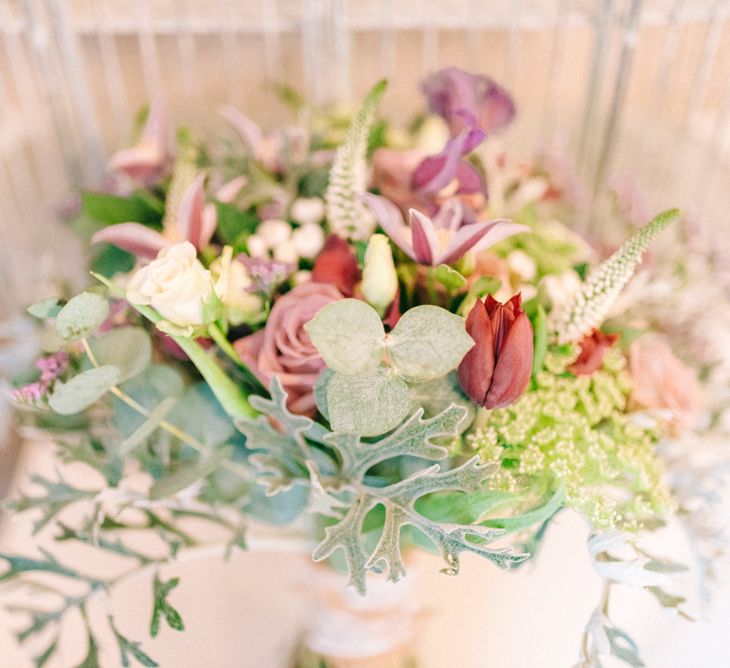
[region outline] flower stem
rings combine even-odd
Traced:
[[[211,337],[223,352],[235,363],[237,367],[243,371],[246,381],[253,391],[264,396],[268,394],[267,390],[251,370],[242,360],[231,343],[216,323],[211,323],[208,327],[208,332]]]

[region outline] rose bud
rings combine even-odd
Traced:
[[[597,329],[595,329],[583,337],[579,343],[580,352],[576,360],[568,369],[575,375],[591,375],[601,367],[605,353],[619,340],[619,335],[615,333],[604,333]]]
[[[374,234],[370,239],[366,250],[362,275],[361,291],[364,298],[382,316],[393,301],[398,290],[398,278],[388,238],[382,234]]]
[[[521,295],[517,294],[504,304],[497,301],[490,295],[484,301],[478,300],[467,317],[466,329],[476,344],[464,357],[458,369],[459,382],[464,391],[476,404],[491,409],[504,407],[515,402],[525,390],[530,379],[533,357],[533,329],[529,319],[521,307]]]

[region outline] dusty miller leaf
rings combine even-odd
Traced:
[[[327,409],[332,430],[364,436],[375,436],[391,430],[401,423],[408,413],[410,405],[410,396],[407,384],[387,369],[382,367],[374,373],[354,376],[336,373],[329,383],[327,391]]]
[[[324,306],[304,327],[315,346],[329,368],[338,372],[352,375],[372,373],[377,370],[381,362],[385,336],[383,324],[377,312],[365,302],[354,299],[345,299]]]
[[[141,649],[141,643],[129,640],[119,632],[113,622],[111,616],[108,621],[116,639],[119,648],[121,665],[125,668],[129,668],[131,664],[130,660],[130,656],[137,660],[139,664],[148,668],[155,668],[159,665]]]
[[[434,305],[422,305],[410,309],[404,313],[391,333],[387,337],[387,349],[393,367],[404,379],[415,382],[431,380],[445,375],[457,367],[466,353],[474,346],[474,341],[465,330],[463,318]]]
[[[159,631],[161,619],[164,617],[168,624],[172,629],[180,631],[184,630],[184,624],[179,612],[166,600],[169,594],[179,583],[179,578],[176,577],[166,582],[161,581],[158,575],[155,575],[153,586],[154,606],[150,626],[150,635],[155,638]]]
[[[95,293],[83,292],[70,300],[59,312],[56,319],[56,330],[61,337],[68,340],[75,340],[86,337],[103,323],[109,313],[109,306],[105,298]]]

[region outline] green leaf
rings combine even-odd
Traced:
[[[432,274],[433,278],[446,288],[449,292],[455,292],[465,287],[467,282],[465,277],[457,271],[448,265],[442,264],[432,270]]]
[[[69,415],[77,413],[89,407],[98,400],[119,381],[119,370],[112,366],[103,366],[85,371],[79,374],[66,383],[56,382],[53,393],[49,399],[49,405],[56,412],[62,415]]]
[[[105,193],[95,192],[86,192],[82,194],[83,211],[91,218],[108,225],[126,222],[137,222],[146,224],[159,223],[161,219],[161,213],[147,199],[136,193],[130,196],[126,197]]]
[[[61,309],[58,299],[54,297],[51,297],[40,301],[27,308],[27,312],[34,317],[43,320],[57,316]]]
[[[150,338],[143,328],[127,326],[114,329],[105,334],[90,341],[90,346],[99,365],[109,365],[117,367],[120,372],[119,383],[124,382],[142,373],[151,361],[152,349]]]
[[[440,413],[451,405],[460,406],[466,410],[465,418],[459,428],[460,433],[467,429],[473,421],[476,413],[476,408],[473,402],[464,395],[459,385],[456,373],[452,372],[445,376],[429,381],[410,384],[411,406],[411,412],[415,412],[419,407],[423,408],[425,417],[430,417]]]
[[[212,447],[225,443],[235,434],[235,428],[233,422],[223,409],[206,383],[198,383],[186,388],[182,397],[169,415],[169,421],[205,445]]]
[[[317,408],[321,415],[327,420],[329,420],[329,411],[327,403],[327,396],[329,384],[335,374],[335,372],[330,369],[325,368],[320,374],[314,386],[314,395]]]
[[[340,373],[352,375],[374,373],[380,366],[385,338],[383,323],[375,310],[363,301],[352,299],[345,299],[326,305],[305,325],[305,329],[328,367]]]
[[[137,660],[139,664],[147,668],[155,668],[159,665],[141,649],[141,643],[130,640],[122,635],[116,628],[110,616],[109,622],[118,644],[119,648],[121,665],[125,668],[129,668],[131,664],[130,660],[130,656]]]
[[[154,500],[168,498],[181,491],[200,480],[203,480],[220,467],[231,455],[233,451],[231,447],[224,447],[216,450],[208,455],[186,464],[182,464],[175,472],[157,480],[149,490],[149,497]]]
[[[57,635],[56,637],[41,654],[33,658],[34,664],[34,668],[43,668],[54,654],[55,654],[58,648],[59,641],[59,637]]]
[[[45,559],[39,559],[0,552],[0,559],[5,560],[8,564],[8,569],[0,575],[0,582],[10,580],[16,577],[22,573],[31,572],[45,572],[72,578],[76,578],[83,579],[78,572],[62,565],[51,555],[43,550]]]
[[[438,307],[430,305],[423,305],[411,309],[405,312],[387,338],[386,345],[394,370],[406,380],[418,382],[442,377],[458,366],[464,356],[474,346],[474,341],[465,330],[463,318]]]
[[[164,617],[170,627],[176,630],[180,631],[184,630],[184,623],[178,611],[167,601],[167,597],[172,590],[179,585],[179,578],[177,577],[165,582],[161,581],[156,573],[153,584],[153,590],[154,604],[150,627],[150,636],[156,637],[159,631],[161,618]]]
[[[329,384],[327,392],[327,405],[329,413],[329,420],[334,431],[369,436],[375,436],[391,430],[403,421],[407,415],[410,407],[410,395],[408,387],[405,382],[396,376],[388,369],[380,367],[375,373],[353,376],[336,373]]]
[[[482,297],[488,294],[495,294],[500,288],[502,283],[500,279],[490,276],[482,276],[475,281],[470,290],[470,294],[478,297]]]
[[[216,200],[215,205],[217,213],[217,233],[225,244],[236,246],[239,238],[242,233],[251,234],[255,231],[259,221],[259,217],[255,212],[247,211],[242,211],[233,205],[217,201]]]
[[[125,458],[138,447],[144,443],[158,428],[176,402],[176,397],[167,397],[153,409],[149,416],[138,428],[122,441],[117,450],[116,454],[121,459]]]
[[[70,300],[59,312],[56,319],[56,330],[61,337],[68,340],[75,340],[86,337],[100,326],[109,315],[109,305],[105,298],[95,293],[83,292]]]
[[[90,269],[95,272],[106,277],[111,278],[117,274],[130,272],[135,266],[136,262],[135,256],[131,253],[112,244],[99,244],[97,249],[95,249],[93,259],[90,265]]]
[[[77,665],[76,668],[101,668],[99,661],[99,648],[96,640],[90,628],[88,628],[87,635],[87,654],[80,664]]]
[[[484,520],[481,524],[488,527],[493,528],[503,529],[506,534],[514,533],[543,522],[549,519],[562,508],[565,497],[564,488],[561,486],[544,504],[534,509],[512,517]]]
[[[543,306],[538,303],[537,312],[534,322],[534,353],[532,371],[533,376],[542,370],[543,365],[548,346],[548,331],[547,318]]]

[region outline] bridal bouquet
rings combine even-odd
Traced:
[[[41,323],[44,354],[15,391],[19,422],[51,432],[62,462],[73,462],[89,471],[84,481],[34,476],[35,491],[20,496],[10,508],[38,511],[36,531],[55,526],[57,541],[76,541],[125,559],[129,568],[101,578],[43,551],[40,556],[0,555],[8,567],[0,578],[31,584],[40,571],[74,583],[73,595],[60,585],[51,591],[51,607],[22,609],[31,617],[19,638],[50,638],[35,662],[40,667],[56,652],[62,620],[76,609],[88,630],[87,667],[99,665],[99,642],[86,610],[92,596],[111,590],[140,569],[154,571],[150,635],[165,624],[182,631],[184,619],[168,598],[179,580],[161,578],[158,569],[213,539],[199,539],[188,523],[207,524],[226,553],[246,547],[248,524],[291,525],[312,544],[312,560],[326,561],[363,596],[374,573],[395,582],[406,576],[409,550],[432,550],[442,555],[444,573],[458,575],[461,554],[471,552],[506,570],[533,558],[554,517],[565,507],[581,513],[590,528],[589,553],[606,586],[623,583],[644,587],[664,606],[681,608],[683,599],[671,592],[671,575],[684,567],[649,554],[640,542],[680,507],[665,474],[659,443],[697,425],[703,410],[701,385],[656,332],[641,330],[615,315],[617,302],[652,240],[680,216],[674,209],[647,220],[602,262],[592,244],[558,221],[576,194],[574,181],[547,159],[515,164],[504,154],[499,137],[516,113],[509,94],[489,78],[451,69],[433,74],[421,85],[430,111],[405,131],[376,118],[385,83],[376,84],[355,114],[311,112],[292,96],[300,124],[267,132],[231,107],[221,111],[235,133],[221,142],[202,141],[185,129],[171,142],[158,104],[141,117],[134,145],[113,155],[103,191],[84,193],[74,225],[91,242],[93,285],[73,298],[50,297],[28,309]],[[610,619],[605,595],[588,624],[578,665],[597,666],[610,653],[632,666],[642,665],[634,641]],[[128,639],[108,617],[122,665],[157,665],[137,641]],[[139,547],[125,539],[134,530],[155,538]]]

